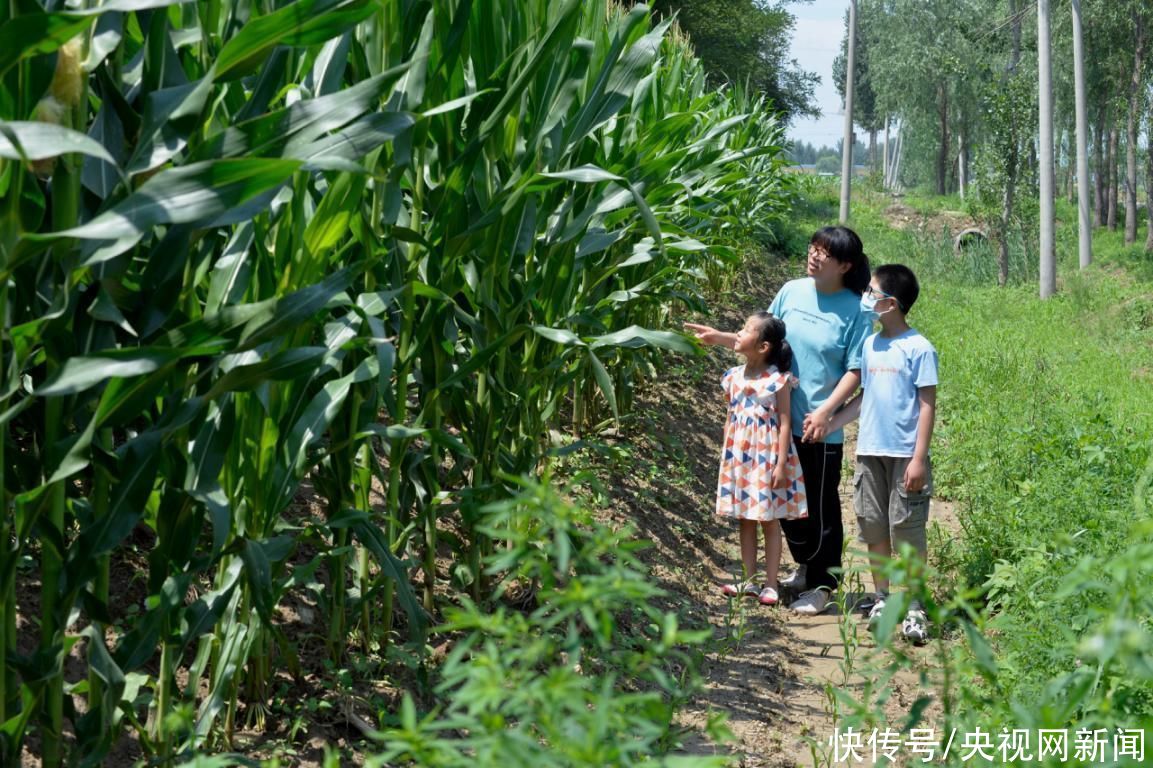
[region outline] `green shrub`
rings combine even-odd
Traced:
[[[482,527],[507,537],[504,547],[487,561],[489,574],[505,576],[504,598],[515,597],[518,608],[505,603],[490,611],[466,599],[460,608],[449,611],[443,630],[458,638],[439,674],[438,693],[444,703],[439,711],[420,714],[411,698],[406,698],[399,721],[379,734],[383,752],[367,765],[413,764],[433,768],[470,768],[475,765],[626,766],[650,761],[656,765],[676,765],[676,761],[661,758],[676,748],[678,731],[673,719],[678,708],[699,688],[696,648],[710,638],[710,631],[684,631],[674,615],[654,607],[665,594],[651,581],[635,553],[642,544],[631,527],[611,528],[567,500],[567,490],[527,481],[518,496],[485,508]],[[692,766],[726,765],[726,760],[693,758]],[[721,724],[711,724],[712,737],[721,739]]]

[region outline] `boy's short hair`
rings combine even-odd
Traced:
[[[896,299],[902,313],[907,315],[919,296],[919,286],[916,276],[907,266],[900,264],[886,264],[876,267],[873,274],[880,289],[886,294]]]

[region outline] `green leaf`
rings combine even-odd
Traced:
[[[210,401],[228,392],[249,390],[267,381],[285,381],[294,379],[315,370],[322,359],[328,352],[327,347],[302,347],[289,349],[275,355],[269,359],[234,367],[214,382],[212,388],[203,396]]]
[[[635,325],[615,332],[592,338],[589,342],[589,347],[595,349],[606,347],[622,347],[631,348],[654,347],[689,354],[693,354],[697,351],[693,344],[682,333],[663,331],[653,331]]]
[[[42,397],[50,397],[76,394],[116,378],[127,378],[151,373],[180,358],[181,350],[165,349],[134,348],[121,350],[108,350],[98,355],[71,358],[65,361],[55,374],[41,386],[34,389],[33,394]]]
[[[308,158],[316,152],[306,150],[327,133],[348,125],[374,110],[387,90],[406,70],[406,66],[399,66],[333,94],[299,101],[285,108],[234,125],[208,139],[193,153],[193,161],[246,156]],[[383,128],[395,134],[413,124],[416,119],[407,113],[388,112],[377,115],[378,129]]]
[[[970,622],[962,620],[961,624],[964,630],[969,647],[977,664],[978,669],[986,680],[990,682],[996,682],[998,674],[998,667],[995,655],[992,648],[979,630]]]
[[[202,703],[197,715],[195,743],[202,743],[207,737],[216,718],[224,708],[231,689],[231,683],[244,667],[257,633],[250,630],[243,621],[234,620],[227,623],[219,653],[219,660],[214,664],[212,682],[208,695]]]
[[[0,724],[0,733],[6,743],[0,746],[15,745],[21,741],[26,732],[28,722],[35,713],[39,711],[37,706],[38,696],[33,694],[31,687],[26,683],[19,686],[21,705],[16,714]],[[45,690],[38,686],[37,691]]]
[[[583,340],[573,332],[564,329],[545,327],[547,326],[531,326],[533,332],[551,341],[568,346],[575,346],[582,347],[587,346]]]
[[[345,509],[328,521],[329,528],[349,528],[358,540],[372,553],[383,573],[395,583],[396,593],[409,619],[422,631],[428,624],[428,616],[417,599],[407,574],[407,564],[394,555],[378,524],[363,511],[354,509]]]
[[[49,236],[107,240],[122,238],[138,238],[153,227],[162,224],[193,224],[208,220],[263,192],[280,186],[301,166],[299,161],[275,159],[250,158],[210,161],[162,171],[119,204],[85,224],[55,233]]]
[[[302,289],[261,307],[261,311],[247,322],[241,336],[242,348],[249,349],[275,338],[288,330],[295,330],[347,290],[356,276],[364,269],[364,264],[356,264],[337,271],[321,282]],[[340,303],[347,303],[346,297]]]
[[[505,119],[506,115],[514,105],[518,104],[524,92],[542,66],[561,55],[567,55],[567,49],[575,36],[575,29],[580,19],[581,7],[581,0],[565,0],[553,17],[554,21],[544,36],[531,51],[531,56],[519,71],[515,79],[505,90],[501,100],[480,126],[478,140],[483,140]]]
[[[86,559],[94,559],[110,552],[123,542],[132,531],[145,512],[146,501],[153,488],[159,463],[161,442],[159,433],[150,430],[135,438],[118,450],[119,458],[116,475],[117,481],[112,489],[112,501],[105,515],[99,518],[89,527],[80,532],[85,544],[83,550],[76,550],[77,555]]]
[[[271,564],[261,542],[249,539],[245,541],[240,553],[244,566],[244,574],[250,587],[249,594],[258,613],[264,622],[270,622],[275,599],[275,590],[272,580]]]
[[[66,42],[87,29],[93,22],[93,17],[54,13],[50,14],[30,14],[18,16],[0,25],[0,75],[5,74],[10,67],[26,59],[55,52]]]
[[[240,579],[243,562],[242,558],[233,558],[225,571],[218,587],[195,601],[184,610],[182,634],[182,642],[185,647],[198,638],[212,631],[228,608]]]
[[[135,174],[152,170],[169,161],[183,151],[192,135],[202,129],[202,114],[213,92],[214,84],[210,78],[206,77],[191,83],[184,83],[150,92],[144,98],[143,126],[140,139],[126,164],[129,174]]]
[[[590,348],[588,352],[589,361],[592,367],[595,379],[599,388],[604,396],[615,418],[619,420],[620,416],[617,400],[615,393],[615,388],[609,375],[602,362]]]
[[[42,122],[0,121],[0,157],[21,160],[40,160],[70,153],[78,153],[104,160],[121,172],[115,160],[102,145],[84,134],[62,126]]]
[[[99,709],[101,717],[102,731],[107,732],[115,726],[122,693],[125,689],[126,679],[122,670],[116,664],[108,650],[103,634],[96,624],[90,624],[81,634],[87,638],[88,658],[89,667],[105,683]]]
[[[440,388],[448,388],[467,378],[478,370],[486,366],[510,345],[522,337],[527,329],[522,326],[518,326],[482,349],[471,354],[467,360],[450,375],[439,384]],[[537,333],[549,339],[548,333],[555,331],[561,335],[569,332],[555,329],[543,329]],[[558,341],[557,337],[550,340]]]
[[[299,0],[272,13],[249,20],[225,45],[218,55],[214,66],[215,78],[222,81],[234,80],[250,72],[264,62],[274,48],[281,45],[317,45],[343,34],[378,10],[374,3],[363,0]]]
[[[591,164],[587,164],[576,168],[565,171],[540,173],[540,176],[584,183],[595,183],[605,181],[625,181],[622,177]]]

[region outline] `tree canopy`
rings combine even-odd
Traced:
[[[787,118],[798,116],[818,116],[814,100],[814,90],[820,79],[817,74],[803,70],[795,59],[789,58],[790,38],[796,21],[784,1],[768,2],[761,0],[653,0],[651,6],[658,16],[667,17],[675,15],[677,22],[690,41],[714,85],[733,83],[749,87],[753,92],[767,96]]]

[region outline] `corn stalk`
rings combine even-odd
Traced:
[[[0,346],[3,518],[0,522],[0,751],[13,759],[30,727],[40,736],[45,764],[100,760],[129,726],[160,764],[231,738],[242,701],[255,728],[268,708],[274,664],[299,664],[279,607],[315,589],[323,608],[329,657],[342,661],[355,626],[364,652],[400,640],[420,653],[446,590],[463,586],[480,603],[491,595],[481,564],[503,532],[480,527],[478,509],[515,491],[508,478],[536,474],[546,457],[548,431],[573,422],[583,431],[627,411],[635,384],[664,350],[691,350],[679,335],[661,330],[676,305],[697,303],[701,283],[752,219],[776,216],[784,196],[777,168],[781,130],[763,104],[740,93],[708,90],[698,62],[639,6],[629,10],[575,0],[508,3],[336,0],[258,3],[119,0],[78,12],[11,3],[0,12],[0,304],[6,319]],[[17,563],[38,560],[45,612],[37,656],[15,658]],[[88,654],[87,707],[65,743],[63,653],[82,639]],[[110,577],[144,563],[146,589],[135,616],[110,591]],[[61,61],[78,80],[73,92],[52,86]],[[169,714],[195,707],[190,730]],[[47,93],[68,109],[38,109]],[[66,49],[76,37],[88,43],[73,59]],[[406,633],[396,632],[397,608],[406,615]]]

